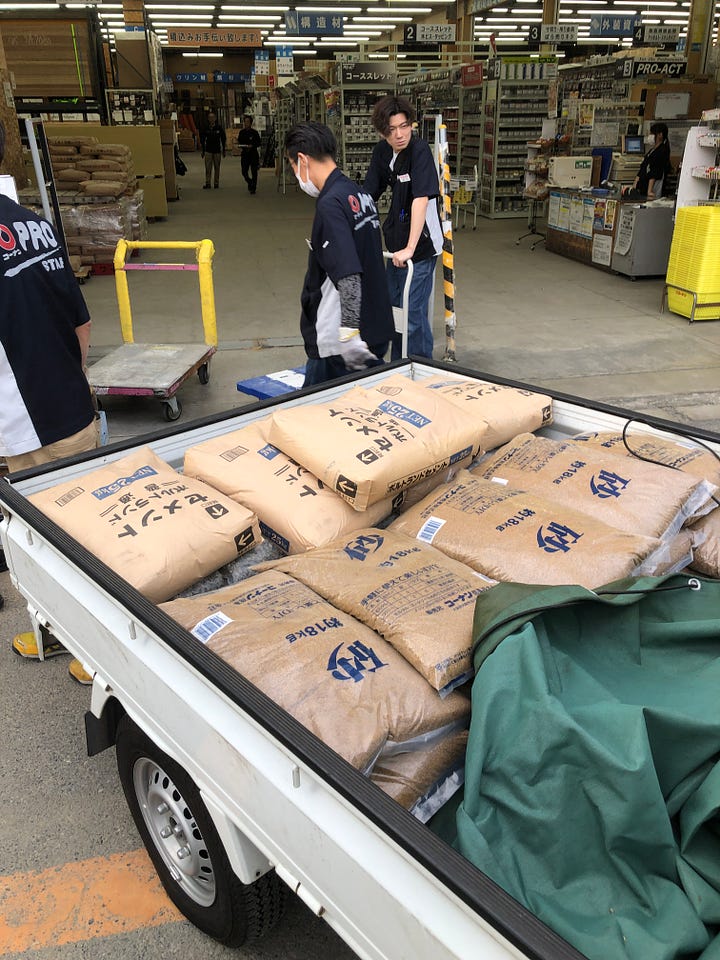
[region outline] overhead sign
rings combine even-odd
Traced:
[[[556,44],[573,43],[577,41],[578,33],[578,28],[577,24],[532,24],[529,29],[528,40],[532,43],[552,43]]]
[[[215,29],[169,26],[167,30],[168,46],[175,46],[238,47],[262,47],[262,38],[261,31],[255,28],[241,29]]]
[[[375,84],[381,85],[389,83],[394,83],[396,74],[395,63],[367,62],[358,61],[354,63],[342,63],[342,84],[354,83]]]
[[[204,73],[179,73],[175,75],[175,81],[183,83],[203,83],[208,82],[208,74]]]
[[[636,28],[642,23],[639,18],[635,16],[600,15],[591,17],[590,32],[592,36],[609,37],[632,37]]]
[[[650,25],[646,24],[637,27],[634,32],[632,41],[636,44],[658,45],[669,44],[676,44],[679,37],[680,27],[676,25]]]
[[[404,31],[404,43],[454,43],[456,39],[456,24],[452,23],[432,23],[428,24],[410,24],[405,26]]]
[[[666,61],[656,60],[647,61],[628,58],[617,62],[615,70],[615,75],[622,78],[643,77],[676,77],[685,75],[687,71],[687,62],[683,60]]]
[[[296,10],[285,11],[285,21],[286,33],[291,36],[343,36],[344,17],[336,14],[325,14],[307,13]]]
[[[214,82],[227,83],[242,83],[249,82],[251,77],[250,73],[239,73],[219,71],[214,71],[213,78]]]

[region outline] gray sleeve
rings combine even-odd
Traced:
[[[361,274],[354,274],[342,278],[338,281],[337,288],[339,293],[341,310],[341,327],[359,328],[362,296],[361,287]]]

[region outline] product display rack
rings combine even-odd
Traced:
[[[558,125],[561,132],[569,137],[572,155],[589,156],[593,147],[607,147],[622,151],[623,136],[640,132],[644,107],[642,102],[631,101],[631,80],[616,76],[617,60],[611,59],[606,62],[594,64],[572,65],[560,69],[560,87],[558,99],[561,107]]]
[[[678,185],[676,208],[712,202],[720,204],[720,109],[704,110],[701,117],[702,126],[692,127],[687,136]]]
[[[482,129],[482,141],[480,161],[480,193],[479,208],[481,215],[491,218],[523,217],[527,215],[528,201],[525,195],[525,166],[528,142],[536,140],[540,137],[544,120],[547,116],[548,92],[548,80],[508,79],[490,79],[483,84]]]
[[[379,138],[371,122],[371,115],[375,104],[381,97],[395,93],[395,78],[387,79],[374,85],[366,83],[341,80],[340,88],[342,125],[341,130],[341,166],[344,173],[350,178],[360,183],[364,182],[373,150]]]

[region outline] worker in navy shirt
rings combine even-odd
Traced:
[[[392,305],[401,306],[407,275],[407,261],[412,259],[413,269],[408,308],[408,354],[432,359],[433,337],[429,308],[437,257],[442,252],[443,236],[437,206],[439,191],[439,174],[429,145],[413,133],[415,113],[408,99],[390,95],[376,102],[372,115],[373,125],[382,138],[374,148],[364,187],[376,202],[389,186],[392,193],[390,209],[383,225],[386,248],[393,256],[387,267],[387,279]],[[397,336],[393,341],[392,360],[400,357],[400,341]]]
[[[94,405],[85,370],[92,323],[79,287],[51,223],[0,194],[0,452],[12,472],[98,447],[99,437]],[[13,641],[14,650],[24,656],[39,657],[34,632],[19,634]],[[52,637],[44,655],[65,651]],[[0,166],[4,157],[5,129],[0,121]],[[71,674],[80,680],[83,672],[79,661],[73,661]]]
[[[307,356],[305,386],[321,383],[381,363],[394,333],[393,313],[385,275],[379,219],[372,197],[338,170],[335,160],[336,140],[328,127],[315,121],[293,125],[286,136],[285,151],[301,188],[317,201],[311,236],[308,266],[301,297],[301,330]]]
[[[237,143],[241,150],[241,174],[246,181],[250,194],[256,194],[259,164],[259,150],[261,143],[260,134],[253,127],[253,117],[247,114],[243,118],[243,129],[238,132]]]

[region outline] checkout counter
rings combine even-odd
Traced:
[[[599,188],[581,189],[551,187],[548,202],[548,219],[546,239],[546,249],[606,271],[624,274],[633,278],[645,276],[665,276],[672,241],[674,202],[661,200],[648,203],[628,202]]]

